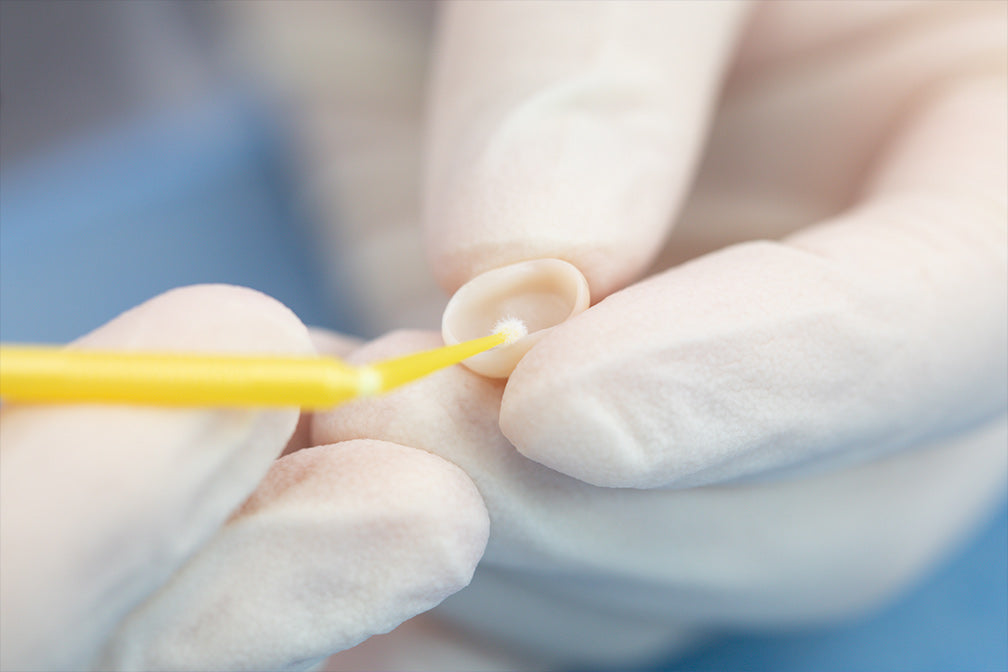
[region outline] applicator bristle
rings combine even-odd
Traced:
[[[528,329],[524,321],[516,317],[508,316],[499,320],[494,327],[492,333],[497,334],[503,334],[505,337],[504,345],[510,344],[524,337],[528,334]]]

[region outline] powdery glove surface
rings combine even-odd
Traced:
[[[782,627],[841,617],[879,603],[919,577],[974,525],[1003,493],[1008,433],[1003,416],[953,440],[936,440],[902,455],[799,479],[680,490],[646,490],[597,487],[557,472],[521,455],[501,433],[498,422],[504,384],[456,366],[391,394],[314,416],[314,440],[319,443],[364,438],[392,441],[430,451],[459,465],[475,482],[491,515],[491,537],[472,584],[433,612],[518,651],[533,652],[546,664],[624,664],[668,651],[705,629],[723,626]],[[361,349],[351,359],[370,360],[435,346],[441,341],[435,333],[397,332]],[[546,400],[541,422],[553,422],[558,433],[566,420],[561,414],[550,417]],[[577,443],[561,446],[572,464],[577,464]],[[592,395],[592,389],[569,389],[569,396]]]
[[[467,583],[487,539],[487,513],[471,481],[454,465],[415,449],[373,440],[314,447],[291,453],[277,461],[298,423],[298,410],[151,409],[110,406],[41,407],[5,405],[1,417],[0,581],[3,669],[276,669],[301,667],[424,611]],[[133,309],[78,342],[77,347],[311,355],[316,350],[306,328],[281,304],[259,293],[235,287],[205,286],[172,291]]]
[[[279,459],[253,495],[204,549],[162,590],[127,619],[98,664],[101,669],[303,669],[374,634],[389,631],[411,616],[426,611],[469,582],[486,540],[487,524],[484,508],[471,482],[458,468],[428,453],[381,441],[354,441],[304,449]]]

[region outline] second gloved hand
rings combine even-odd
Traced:
[[[467,582],[486,542],[486,511],[470,480],[455,466],[414,448],[371,440],[303,448],[279,458],[298,421],[298,410],[173,409],[109,406],[5,406],[0,416],[2,552],[2,668],[20,670],[109,669],[300,669],[432,607]],[[77,347],[311,355],[316,350],[305,327],[281,304],[253,291],[218,285],[175,290],[137,307],[79,341]]]

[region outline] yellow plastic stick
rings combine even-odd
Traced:
[[[332,357],[285,357],[96,351],[34,346],[0,346],[0,397],[6,401],[41,403],[112,403],[169,406],[283,407],[294,406],[309,409],[324,409],[355,398],[384,392],[525,335],[504,331],[477,339],[369,365],[352,366]]]

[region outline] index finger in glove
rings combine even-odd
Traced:
[[[156,588],[217,529],[254,488],[291,435],[298,417],[298,409],[278,410],[161,409],[84,405],[75,407],[5,406],[0,420],[2,517],[2,598],[3,668],[61,669],[85,665],[120,618]],[[78,347],[97,348],[301,354],[314,352],[306,329],[289,309],[257,292],[223,285],[176,289],[127,312],[79,341]]]
[[[523,454],[557,470],[597,485],[640,487],[701,485],[818,461],[863,459],[852,447],[867,446],[873,455],[962,430],[1003,413],[1008,399],[1006,357],[1008,310],[1005,212],[1008,171],[1005,81],[991,78],[950,84],[927,100],[884,156],[862,204],[846,214],[777,243],[751,243],[724,249],[622,291],[550,332],[517,366],[506,389],[501,410],[501,429]]]
[[[427,168],[425,232],[433,269],[442,285],[450,292],[481,272],[527,259],[556,257],[574,263],[585,275],[596,300],[627,284],[643,272],[658,250],[692,174],[722,72],[745,7],[744,3],[650,2],[462,2],[444,7],[435,70]]]

